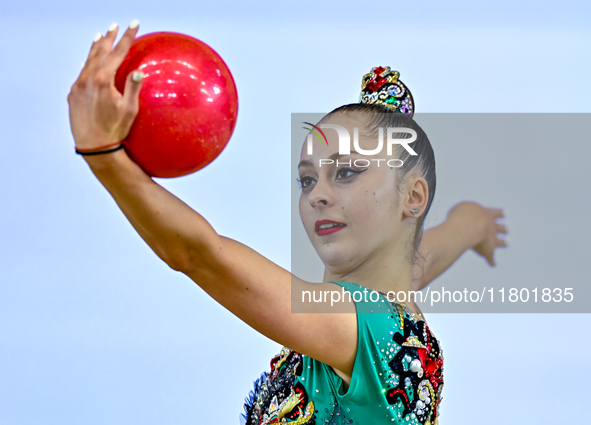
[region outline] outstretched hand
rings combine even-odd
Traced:
[[[90,150],[109,145],[114,145],[126,138],[139,109],[139,103],[138,99],[143,77],[142,71],[133,71],[127,77],[123,96],[116,88],[114,82],[115,74],[128,52],[134,40],[139,28],[137,21],[133,21],[117,44],[113,49],[118,30],[116,24],[112,24],[104,38],[100,33],[96,35],[87,59],[79,76],[71,88],[70,92],[67,96],[71,129],[77,148]]]
[[[506,225],[497,222],[497,219],[505,217],[504,211],[501,209],[481,207],[483,209],[482,213],[482,217],[484,228],[482,241],[472,248],[475,252],[485,258],[491,266],[496,266],[496,263],[494,259],[494,252],[497,247],[507,247],[508,245],[507,239],[500,239],[498,234],[507,234],[508,230]]]

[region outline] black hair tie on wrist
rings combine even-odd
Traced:
[[[109,153],[114,152],[121,149],[122,148],[124,148],[124,144],[122,144],[117,147],[109,150],[108,150],[96,152],[84,152],[78,151],[76,148],[76,153],[80,155],[86,156],[91,155],[96,155]]]

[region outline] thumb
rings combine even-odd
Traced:
[[[492,253],[488,259],[488,263],[493,267],[496,267],[496,262],[495,262],[493,254]]]
[[[139,93],[142,86],[144,75],[142,71],[137,70],[132,72],[127,76],[122,100],[126,110],[133,113],[134,117],[139,109]]]

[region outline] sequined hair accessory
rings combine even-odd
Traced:
[[[412,117],[414,113],[414,101],[410,90],[399,80],[400,72],[391,70],[390,67],[380,67],[373,67],[370,73],[363,75],[362,84],[362,89],[359,100],[360,103],[375,104],[379,104],[391,110],[406,114]]]

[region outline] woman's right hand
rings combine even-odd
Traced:
[[[313,283],[305,282],[250,248],[234,240],[219,235],[203,217],[152,179],[128,156],[121,151],[97,157],[106,159],[107,167],[97,167],[93,170],[137,232],[159,257],[174,270],[184,273],[214,299],[254,329],[282,345],[329,365],[346,376],[351,376],[357,350],[357,319],[354,301],[343,297],[336,312],[330,309],[334,303],[315,303],[309,307],[320,311],[306,314],[292,314],[292,294],[303,294],[305,290],[326,295],[330,291],[342,292],[342,287],[333,283]],[[114,75],[128,52],[137,32],[137,28],[130,27],[114,49],[112,48],[116,35],[116,27],[93,44],[85,66],[68,96],[72,132],[78,149],[97,149],[109,144],[119,144],[127,135],[138,111],[138,97],[141,84],[128,76],[123,96],[114,87]],[[101,162],[93,159],[88,164]]]
[[[139,71],[131,72],[127,77],[123,96],[116,88],[114,82],[115,73],[123,61],[139,29],[138,22],[134,21],[113,49],[113,45],[118,31],[116,24],[112,24],[104,38],[100,33],[96,35],[87,59],[79,76],[73,85],[67,97],[69,108],[70,124],[76,147],[80,150],[99,150],[103,147],[116,145],[126,138],[139,109],[139,93],[142,85],[143,73]]]

